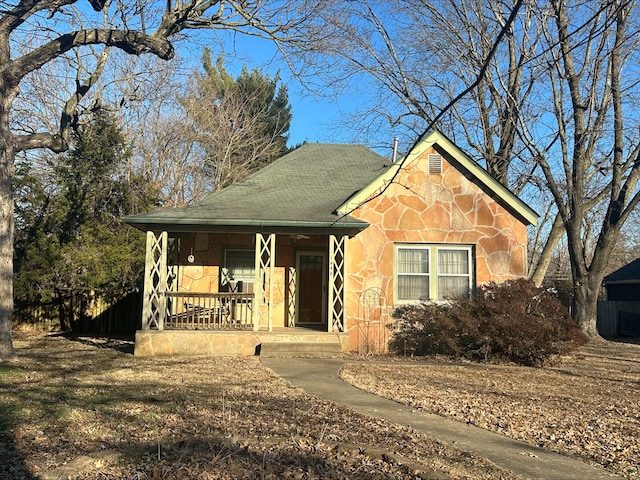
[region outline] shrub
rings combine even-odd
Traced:
[[[480,287],[475,298],[454,300],[444,303],[422,302],[417,305],[409,305],[397,309],[394,315],[398,320],[391,326],[394,330],[390,343],[390,350],[396,354],[428,355],[440,354],[479,361],[511,362],[522,365],[539,366],[549,363],[554,356],[568,353],[584,344],[588,339],[571,318],[566,308],[549,291],[535,287],[530,281],[519,279],[500,284],[490,283]]]

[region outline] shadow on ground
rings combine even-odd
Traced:
[[[13,409],[9,406],[0,404],[0,478],[5,479],[14,479],[35,480],[36,477],[33,477],[26,466],[22,455],[16,447],[14,435],[11,431],[12,423],[15,415],[12,415]],[[4,380],[4,376],[13,374],[18,367],[11,365],[0,364],[0,389],[5,389],[9,388]]]
[[[89,346],[106,349],[111,349],[118,352],[133,355],[134,351],[135,341],[134,337],[125,335],[112,335],[94,334],[88,333],[78,334],[70,332],[60,332],[51,336],[60,336],[72,341],[74,341]]]

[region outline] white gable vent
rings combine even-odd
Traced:
[[[428,170],[429,174],[442,174],[442,156],[438,154],[429,154],[428,157]]]

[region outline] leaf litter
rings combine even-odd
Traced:
[[[262,366],[258,357],[172,357],[140,358],[124,352],[123,344],[113,340],[16,332],[14,342],[20,361],[0,367],[0,478],[49,480],[54,478],[97,479],[329,479],[521,479],[518,475],[488,461],[439,443],[414,430],[360,414],[336,404],[303,393]]]
[[[640,360],[640,345],[599,340],[584,345],[575,355],[560,358],[555,365],[542,368],[454,362],[446,359],[409,359],[405,362],[380,358],[346,364],[341,371],[341,378],[354,386],[424,411],[470,424],[603,467],[612,473],[630,479],[640,478]]]

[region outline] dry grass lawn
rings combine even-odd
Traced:
[[[342,371],[342,379],[363,389],[420,409],[471,424],[605,467],[608,471],[630,479],[640,478],[640,345],[599,341],[586,344],[575,356],[563,358],[555,367],[538,368],[498,365],[458,364],[446,361],[414,360],[412,364],[376,363],[347,364]]]
[[[17,334],[14,342],[21,360],[15,364],[0,365],[0,479],[58,479],[62,478],[117,479],[415,479],[419,478],[514,479],[520,478],[486,461],[444,446],[412,430],[358,414],[295,389],[261,365],[259,358],[136,358],[122,351],[131,345],[86,338],[72,339],[57,335],[53,336]]]
[[[452,449],[410,429],[354,413],[346,408],[303,394],[262,366],[258,358],[133,358],[128,342],[22,333],[14,337],[20,361],[0,367],[0,478],[175,479],[310,479],[344,478],[355,479],[519,479],[516,475],[487,461]],[[453,363],[442,361],[381,362],[377,359],[348,364],[343,370],[344,379],[361,387],[426,410],[474,424],[590,461],[628,478],[638,478],[640,452],[636,441],[640,436],[640,345],[602,343],[586,346],[576,358],[566,358],[557,367],[541,369]]]

